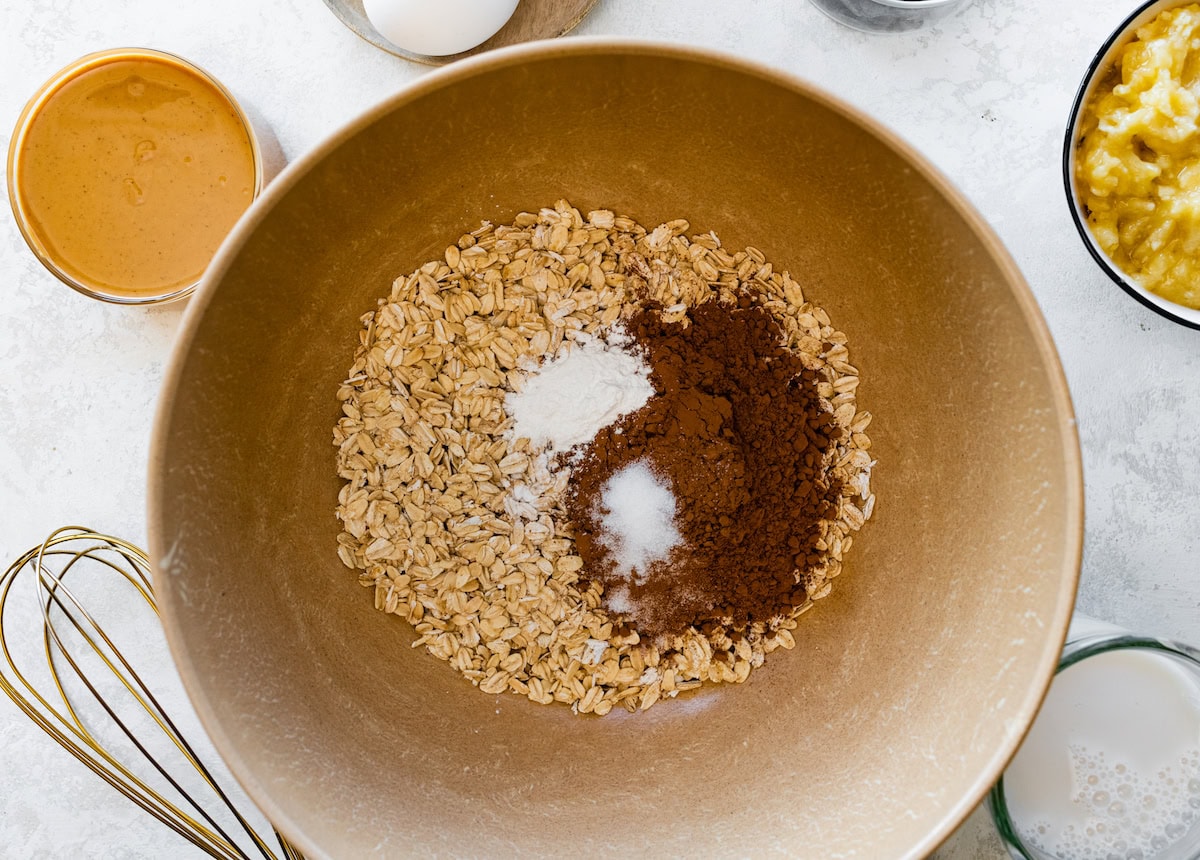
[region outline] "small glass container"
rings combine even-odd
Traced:
[[[7,165],[9,197],[15,219],[28,246],[51,273],[78,292],[103,301],[129,305],[156,304],[183,298],[194,290],[219,242],[265,186],[263,150],[250,116],[216,79],[185,59],[152,49],[124,48],[88,54],[59,71],[38,90],[22,110],[10,142]],[[268,145],[278,148],[268,130]]]
[[[491,50],[530,41],[553,38],[565,35],[576,27],[589,12],[598,0],[521,0],[511,18],[498,32],[481,44],[458,54],[435,56],[408,51],[392,43],[377,31],[367,16],[362,0],[324,0],[325,4],[345,26],[365,41],[386,52],[411,61],[429,65],[441,65]]]
[[[1029,735],[988,798],[989,810],[1006,850],[1014,860],[1110,860],[1192,860],[1200,856],[1200,651],[1187,645],[1132,634],[1102,622],[1076,616],[1052,686]]]
[[[812,4],[829,17],[846,26],[866,32],[879,33],[897,33],[915,30],[947,15],[964,4],[964,0],[809,0]]]

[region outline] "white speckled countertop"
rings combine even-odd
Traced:
[[[1135,0],[971,0],[933,28],[907,35],[869,36],[841,28],[802,0],[601,0],[579,33],[652,36],[723,49],[794,72],[874,115],[912,142],[964,190],[1005,241],[1030,283],[1058,344],[1076,405],[1086,468],[1087,536],[1079,609],[1138,631],[1200,642],[1200,383],[1200,335],[1145,310],[1114,287],[1089,259],[1070,222],[1060,183],[1060,145],[1071,97],[1096,47],[1132,7]],[[66,522],[82,523],[144,543],[145,466],[149,428],[163,367],[184,307],[128,309],[93,302],[59,285],[29,254],[6,207],[0,222],[0,559],[5,563]],[[210,70],[266,118],[291,159],[350,118],[427,70],[377,51],[343,28],[319,0],[213,0],[167,5],[158,0],[2,0],[0,12],[0,131],[3,148],[23,102],[49,74],[81,54],[107,47],[142,45],[179,53]],[[178,837],[141,815],[60,751],[3,698],[0,704],[0,857],[191,857]],[[978,813],[936,856],[953,860],[1003,857],[985,816]]]

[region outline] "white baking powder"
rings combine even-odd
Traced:
[[[616,572],[639,585],[645,584],[650,566],[655,562],[667,560],[672,550],[683,542],[675,522],[676,500],[671,487],[652,471],[646,459],[640,459],[626,466],[612,475],[602,487],[600,501],[601,533],[598,540],[608,550],[616,565]]]
[[[505,400],[505,410],[515,421],[510,438],[529,438],[535,447],[557,454],[591,441],[599,431],[625,415],[642,407],[655,394],[649,380],[650,368],[634,345],[631,337],[617,326],[603,338],[578,333],[573,342],[565,345],[554,358],[531,371],[520,390],[508,393]]]

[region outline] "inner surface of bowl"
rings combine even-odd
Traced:
[[[815,857],[914,857],[933,849],[983,796],[1027,729],[1051,676],[1069,617],[1078,571],[1082,518],[1079,456],[1065,383],[1032,297],[997,241],[954,191],[900,143],[815,90],[774,72],[691,49],[574,39],[499,52],[429,75],[329,141],[278,179],[227,242],[189,311],[161,405],[151,462],[151,551],[168,640],[199,714],[234,771],[276,824],[311,856],[581,854],[680,855],[791,853]],[[581,209],[610,208],[650,225],[682,216],[734,249],[751,243],[792,274],[845,332],[862,379],[858,402],[873,413],[875,515],[859,535],[832,595],[801,619],[793,652],[777,652],[741,686],[703,689],[643,713],[590,718],[509,695],[485,695],[419,647],[405,621],[380,613],[336,555],[335,394],[351,363],[362,315],[405,273],[487,218],[500,223],[564,197]]]

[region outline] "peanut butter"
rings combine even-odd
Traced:
[[[171,56],[149,51],[118,51],[86,58],[49,83],[27,108],[10,152],[10,191],[24,234],[36,253],[64,280],[101,296],[133,300],[169,296],[197,282],[219,244],[256,195],[260,176],[251,132],[239,108],[223,90],[196,69]]]

